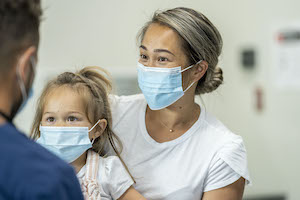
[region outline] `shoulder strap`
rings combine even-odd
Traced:
[[[98,173],[99,167],[99,154],[93,151],[94,150],[89,150],[88,152],[86,164],[86,178],[89,179],[93,180],[97,180]]]
[[[101,200],[100,187],[97,178],[99,167],[99,154],[98,154],[92,150],[88,150],[87,158],[86,163],[86,171],[85,178],[81,179],[80,180],[82,192],[85,200],[91,200],[89,199],[97,200]]]

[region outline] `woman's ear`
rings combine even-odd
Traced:
[[[94,132],[94,136],[93,138],[94,140],[102,135],[102,134],[106,128],[107,126],[107,120],[105,119],[101,119],[98,123],[96,130],[95,134]]]
[[[205,74],[208,68],[208,64],[207,61],[204,60],[200,62],[195,65],[195,70],[193,72],[193,77],[195,82],[200,80]]]

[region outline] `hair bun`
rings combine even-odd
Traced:
[[[112,89],[112,85],[111,80],[112,79],[109,73],[104,69],[100,67],[96,66],[87,66],[80,70],[78,73],[87,84],[90,85],[89,83],[91,82],[96,83],[96,84],[98,87],[103,86],[103,91],[105,91],[109,94]]]
[[[221,68],[216,66],[212,74],[211,72],[209,77],[208,75],[203,83],[202,81],[201,87],[197,87],[197,89],[196,94],[200,94],[209,93],[217,89],[223,82],[223,72]]]

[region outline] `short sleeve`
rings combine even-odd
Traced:
[[[246,185],[251,184],[250,176],[247,165],[247,159],[246,150],[241,137],[237,136],[235,139],[225,144],[218,152],[212,162],[210,166],[207,178],[205,182],[204,188],[204,192],[225,187],[233,183],[242,177],[246,180]]]
[[[124,122],[128,117],[128,113],[135,114],[136,110],[140,108],[140,106],[144,106],[145,100],[143,94],[135,94],[137,95],[122,96],[110,95],[108,96],[113,120],[112,123],[112,129],[114,129],[120,122],[124,123]]]
[[[105,171],[107,178],[107,188],[110,194],[113,198],[114,199],[119,199],[129,188],[134,182],[133,181],[118,157],[116,156],[111,156],[107,158],[106,157],[107,161],[105,163]]]
[[[118,125],[120,121],[124,118],[124,115],[126,115],[126,111],[130,108],[130,103],[126,100],[126,96],[119,96],[110,94],[108,97],[111,111],[112,117],[112,128],[113,128]]]

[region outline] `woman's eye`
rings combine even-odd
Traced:
[[[77,118],[73,116],[69,116],[67,120],[70,122],[78,121],[78,118]]]
[[[147,59],[147,56],[143,54],[140,54],[140,58],[143,59]]]
[[[50,117],[46,118],[46,121],[49,122],[54,122],[55,120],[55,118],[53,117]]]
[[[168,58],[164,57],[159,57],[158,60],[160,62],[168,61]]]

